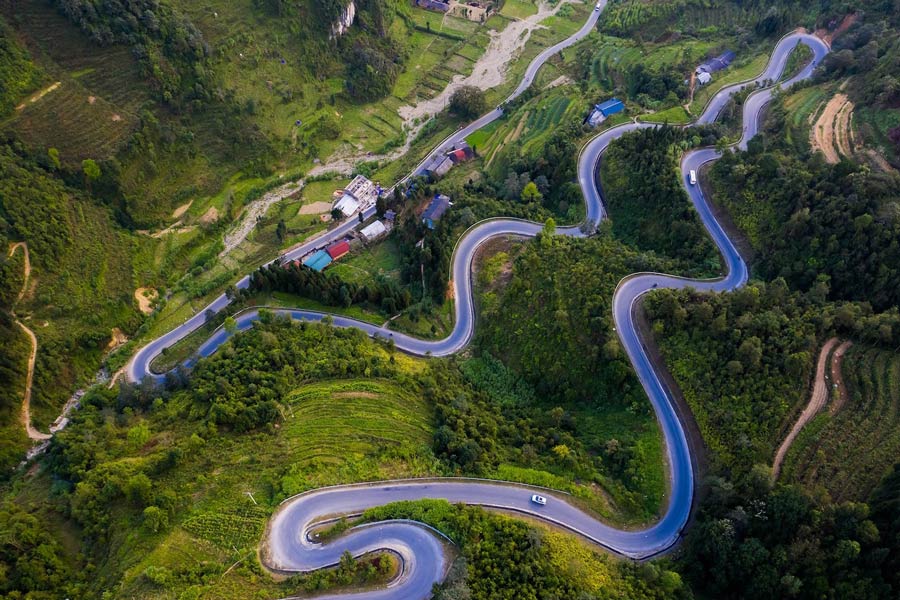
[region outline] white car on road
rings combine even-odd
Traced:
[[[531,496],[531,501],[536,504],[541,505],[546,505],[547,501],[548,500],[544,497],[536,494]]]

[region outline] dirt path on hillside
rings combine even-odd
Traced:
[[[16,106],[16,111],[20,111],[27,107],[28,104],[33,104],[37,102],[49,93],[58,89],[61,85],[61,81],[57,81],[32,95],[29,99]]]
[[[782,463],[790,446],[801,430],[822,408],[827,401],[829,395],[828,384],[826,380],[826,365],[831,351],[838,342],[838,338],[830,338],[823,346],[819,354],[812,393],[809,401],[785,439],[777,450],[773,464],[772,471],[773,480],[778,477]]]
[[[30,258],[26,242],[11,244],[8,255],[11,257],[17,249],[22,248],[24,259],[23,271],[24,278],[22,287],[10,312],[16,323],[27,335],[31,343],[31,349],[27,365],[26,382],[20,415],[21,421],[26,431],[27,436],[32,440],[41,441],[49,439],[51,436],[37,430],[31,425],[30,406],[34,369],[38,344],[36,336],[17,316],[14,311],[16,306],[26,293],[31,273]]]
[[[853,154],[852,115],[854,107],[845,94],[839,93],[829,100],[824,110],[813,126],[810,135],[810,141],[813,151],[818,150],[822,151],[828,164],[835,164],[839,162],[841,156],[849,157]]]
[[[842,343],[833,353],[831,363],[831,377],[833,384],[837,386],[838,394],[830,408],[831,415],[837,413],[843,406],[848,398],[848,392],[842,374],[842,362],[845,352],[852,346],[852,342],[848,340]]]

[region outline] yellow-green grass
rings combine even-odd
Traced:
[[[274,506],[287,495],[326,485],[399,477],[442,475],[431,449],[433,411],[414,384],[403,385],[391,380],[361,378],[320,381],[299,386],[282,399],[283,421],[272,433],[257,432],[218,436],[213,443],[193,442],[188,456],[166,478],[165,484],[191,498],[190,506],[167,531],[153,536],[119,512],[109,516],[122,522],[113,544],[125,557],[119,564],[124,570],[121,587],[133,598],[158,598],[161,588],[154,586],[144,574],[150,565],[181,572],[187,556],[189,565],[208,564],[216,575],[192,581],[183,578],[165,590],[180,597],[247,599],[290,596],[302,591],[294,584],[275,581],[255,568],[257,547]],[[187,436],[195,426],[173,417],[186,406],[170,406],[175,430],[153,433],[150,443],[155,447],[167,447],[173,443],[172,436]],[[425,363],[396,353],[395,364],[407,376],[420,372]],[[363,359],[374,353],[386,360],[386,350],[368,343],[359,349]]]
[[[298,457],[292,464],[294,469],[304,471],[306,479],[297,481],[298,491],[341,482],[390,478],[400,474],[391,466],[383,470],[371,462],[372,456],[405,452],[429,454],[433,432],[433,416],[431,408],[421,396],[403,388],[393,381],[379,380],[320,381],[297,389],[286,400],[288,408],[282,434],[292,440],[292,454]]]
[[[640,115],[639,120],[646,122],[660,123],[679,124],[687,123],[692,119],[682,105],[678,105],[658,112],[647,115]]]
[[[529,0],[505,0],[500,13],[505,16],[516,19],[521,19],[537,13],[537,5]]]
[[[848,391],[843,407],[834,415],[829,406],[802,430],[787,454],[783,470],[783,478],[788,481],[794,481],[812,488],[824,488],[836,502],[865,500],[900,455],[900,355],[889,351],[855,345],[845,355],[842,366],[842,376]],[[831,401],[835,400],[839,391],[832,389]]]
[[[734,65],[727,69],[716,74],[711,82],[704,86],[698,86],[695,90],[694,98],[689,107],[691,114],[698,115],[704,108],[713,95],[725,86],[755,78],[762,73],[769,59],[769,54],[763,53],[754,57],[743,65]]]
[[[344,280],[363,284],[372,283],[376,276],[383,276],[399,282],[400,276],[401,258],[398,246],[392,238],[389,237],[372,246],[360,250],[342,258],[329,267],[329,272],[338,275]]]

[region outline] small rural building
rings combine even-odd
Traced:
[[[324,250],[319,250],[314,253],[305,259],[304,259],[302,264],[307,267],[316,271],[320,272],[333,261],[329,253]]]
[[[700,85],[705,85],[711,81],[711,74],[705,71],[701,72],[697,73],[696,80]]]
[[[434,229],[435,225],[449,208],[452,205],[448,196],[441,194],[437,194],[433,199],[422,215],[422,222],[426,224],[429,229]]]
[[[392,210],[386,210],[384,215],[384,219],[389,222],[393,223],[395,221],[396,217],[396,212]]]
[[[728,50],[709,61],[698,66],[695,72],[699,76],[700,73],[706,73],[711,74],[726,68],[732,63],[736,56],[736,54],[732,51]]]
[[[625,109],[624,103],[620,100],[616,98],[612,98],[596,105],[590,114],[587,119],[588,124],[595,127],[606,120],[610,116],[617,113],[623,112]]]
[[[444,175],[454,166],[454,162],[447,156],[445,156],[435,164],[436,165],[426,170],[426,174],[433,179],[436,179]]]
[[[350,252],[350,247],[347,241],[341,240],[343,241],[336,242],[327,247],[326,251],[332,260],[335,261]]]
[[[382,221],[377,220],[372,223],[361,230],[360,233],[361,237],[367,242],[371,242],[379,238],[387,233],[387,229]]]
[[[470,160],[474,157],[474,152],[468,144],[466,144],[460,148],[451,151],[446,155],[455,165]]]

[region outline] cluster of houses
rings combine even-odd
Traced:
[[[720,55],[698,66],[695,71],[697,84],[704,85],[708,83],[712,80],[712,74],[725,69],[732,63],[737,55],[732,51],[728,50]]]
[[[495,10],[495,6],[493,2],[483,2],[479,0],[470,0],[462,2],[455,0],[413,0],[413,5],[417,7],[467,19],[471,21],[480,22],[485,22]]]
[[[396,214],[394,211],[386,211],[384,219],[374,221],[354,234],[350,235],[323,248],[315,249],[300,260],[295,262],[320,272],[356,248],[375,241],[386,235],[391,231]]]
[[[595,127],[604,122],[610,116],[624,111],[625,107],[623,102],[616,98],[612,98],[601,103],[595,105],[591,112],[585,120],[591,127]]]
[[[460,142],[458,145],[441,157],[436,160],[434,164],[425,170],[425,174],[434,180],[438,179],[444,175],[453,167],[461,163],[471,160],[474,156],[474,150],[465,142]]]
[[[345,218],[353,215],[359,211],[365,211],[376,203],[377,198],[383,191],[379,184],[373,182],[361,175],[357,175],[343,190],[339,190],[335,192],[337,198],[332,209],[340,211]]]

